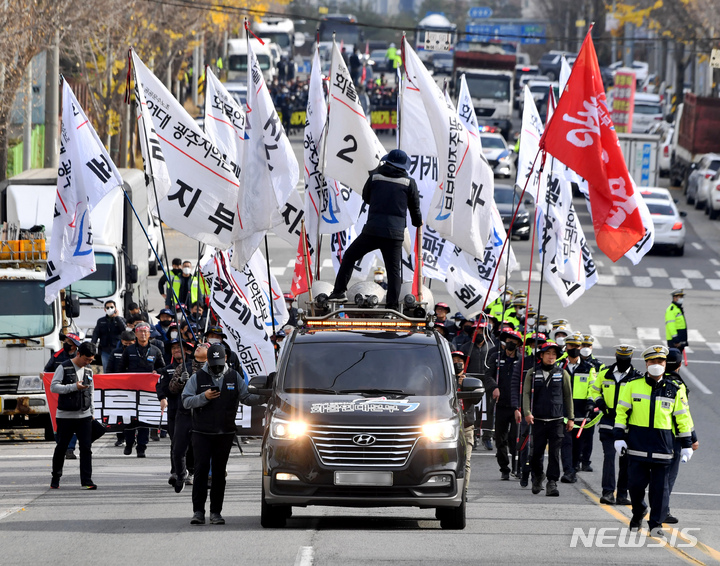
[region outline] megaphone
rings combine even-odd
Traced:
[[[385,290],[379,285],[372,281],[364,281],[353,284],[348,290],[347,294],[351,304],[353,301],[358,308],[374,308],[379,304],[385,302],[386,294]]]
[[[424,318],[427,316],[428,308],[432,309],[435,303],[432,292],[429,288],[423,285],[421,289],[422,302],[418,302],[412,292],[412,282],[406,282],[401,285],[400,297],[403,307],[403,313],[414,318]]]

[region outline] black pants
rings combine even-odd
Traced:
[[[551,421],[541,421],[536,418],[533,427],[533,450],[531,460],[531,466],[532,472],[535,478],[542,478],[543,470],[543,458],[546,447],[548,447],[548,456],[547,479],[553,481],[558,481],[560,476],[560,450],[563,439],[564,424],[563,419],[559,419]]]
[[[612,430],[606,429],[600,429],[599,434],[600,439],[603,449],[602,489],[603,495],[614,493],[617,486],[617,497],[627,497],[628,491],[628,456],[624,455],[619,457],[619,469],[616,483],[616,471],[615,464],[616,450],[614,446],[614,436]]]
[[[179,478],[184,478],[186,473],[194,473],[194,454],[192,444],[192,419],[191,415],[178,412],[174,420],[174,427],[171,447],[172,469],[171,473],[175,473]]]
[[[350,245],[345,252],[335,281],[334,292],[345,292],[352,275],[356,262],[372,251],[380,249],[387,273],[387,285],[386,308],[398,308],[401,283],[401,270],[402,248],[403,241],[367,235],[361,233]]]
[[[81,485],[89,485],[92,481],[92,452],[91,448],[92,442],[91,436],[92,426],[92,417],[89,416],[81,419],[69,418],[56,418],[57,430],[57,443],[54,451],[52,463],[52,475],[58,478],[62,476],[64,462],[67,449],[73,434],[77,435],[80,452],[80,473]]]
[[[573,467],[577,472],[580,468],[581,464],[584,466],[589,466],[591,462],[592,448],[593,447],[594,433],[595,426],[584,428],[580,438],[577,438],[577,434],[580,428],[573,429],[572,434],[572,455]]]
[[[651,530],[661,525],[667,514],[669,499],[668,479],[669,463],[657,463],[641,460],[630,456],[628,467],[629,481],[629,493],[632,504],[633,514],[641,514],[645,507],[644,500],[647,487],[650,506],[650,516],[647,524]]]
[[[530,427],[523,418],[520,424],[519,431],[519,444],[516,443],[517,459],[517,465],[516,469],[518,474],[523,478],[527,479],[530,474],[530,456],[533,443],[530,433]],[[542,458],[541,460],[541,468],[542,466]]]
[[[568,432],[564,429],[561,444],[561,454],[563,473],[569,475],[574,473],[577,471],[573,464],[573,432]]]
[[[207,499],[208,483],[208,477],[212,459],[212,475],[213,479],[210,491],[210,513],[220,513],[223,505],[226,481],[225,474],[230,452],[235,438],[234,434],[224,434],[212,435],[193,432],[192,437],[192,442],[195,458],[195,473],[192,492],[193,512],[205,512],[205,504]]]
[[[146,450],[149,438],[149,428],[139,428],[135,429],[125,429],[124,434],[126,445],[131,447],[134,445],[137,432],[137,452],[143,452]]]
[[[496,406],[495,411],[495,428],[496,456],[501,472],[506,472],[515,471],[515,460],[517,429],[517,424],[515,421],[515,410],[510,407],[504,407]]]

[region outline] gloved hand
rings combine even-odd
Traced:
[[[622,440],[617,440],[614,442],[614,446],[617,453],[621,456],[625,454],[627,450],[627,445],[626,441]]]
[[[681,451],[681,462],[688,462],[691,458],[693,454],[693,449],[691,448],[682,448]]]

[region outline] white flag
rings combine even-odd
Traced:
[[[232,337],[228,342],[237,355],[249,377],[260,375],[268,375],[276,369],[274,349],[265,328],[265,321],[255,314],[247,298],[243,296],[238,280],[238,272],[231,269],[227,252],[218,250],[209,261],[202,266],[202,274],[211,290],[210,305]]]
[[[379,165],[380,160],[385,154],[385,150],[367,120],[360,103],[356,89],[336,43],[333,43],[333,50],[330,80],[330,101],[329,120],[327,133],[325,174],[360,193],[371,171]]]
[[[259,248],[241,271],[231,270],[234,280],[238,283],[240,291],[251,307],[254,314],[264,321],[266,333],[272,337],[273,326],[277,332],[288,321],[289,315],[282,291],[274,275],[268,273],[267,262]],[[272,299],[269,294],[272,289]],[[270,305],[272,300],[272,315]]]
[[[491,226],[491,205],[493,201],[494,179],[493,172],[482,156],[479,140],[474,138],[460,121],[454,109],[446,103],[445,97],[405,39],[405,58],[408,80],[419,89],[438,150],[440,187],[436,192],[431,205],[427,223],[441,235],[475,257],[482,255]]]
[[[122,186],[123,180],[102,144],[67,82],[63,80],[63,104],[57,189],[53,223],[47,265],[45,287],[45,302],[50,305],[62,289],[96,271],[90,214],[94,206],[115,187]]]
[[[246,116],[244,110],[215,75],[209,66],[206,70],[206,82],[204,127],[205,132],[211,140],[223,153],[227,161],[233,162],[241,169],[245,142],[245,134]]]
[[[223,154],[202,131],[197,123],[157,78],[143,63],[133,49],[132,56],[136,87],[136,94],[140,107],[139,117],[147,122],[144,129],[146,135],[155,131],[159,145],[155,146],[151,137],[140,145],[145,148],[144,158],[147,176],[152,176],[152,169],[148,170],[154,163],[165,162],[171,183],[167,196],[161,199],[159,208],[163,222],[169,226],[197,240],[224,250],[230,246],[237,214],[235,205],[239,186],[237,166],[223,158]]]
[[[458,99],[457,110],[461,120],[464,124],[470,133],[480,140],[479,129],[476,113],[472,102],[472,98],[469,92],[464,72],[460,79],[460,87]]]

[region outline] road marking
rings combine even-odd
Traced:
[[[636,287],[653,287],[653,281],[651,277],[639,276],[633,276],[632,278],[633,282]]]
[[[680,373],[687,375],[687,378],[701,391],[706,394],[712,394],[712,391],[705,386],[692,372],[685,367],[680,367]]]
[[[710,261],[713,265],[718,266],[720,266],[720,261],[714,258],[711,258]]]
[[[270,270],[272,275],[276,276],[277,277],[282,277],[284,274],[287,268],[285,267],[271,267]]]
[[[593,325],[589,325],[590,332],[593,336],[601,338],[614,338],[614,333],[611,326],[603,325]]]
[[[322,261],[321,268],[332,268],[333,266],[333,264],[332,259],[328,258],[327,258]]]
[[[692,342],[694,343],[701,342],[705,342],[705,340],[698,330],[697,330],[691,329],[693,330],[688,330],[688,342]]]
[[[720,355],[720,343],[714,343],[708,342],[706,344],[711,351],[716,355]]]
[[[661,340],[660,335],[659,329],[651,327],[638,327],[636,331],[638,340],[643,341],[643,340],[650,341],[655,341],[657,342]]]
[[[597,496],[587,489],[580,490],[599,507],[605,511],[610,515],[625,525],[629,527],[630,520],[623,514],[610,506],[600,504],[599,499]],[[669,552],[686,561],[691,563],[703,565],[704,563],[685,552],[666,543],[664,546]],[[654,538],[644,527],[642,530],[646,537]]]
[[[613,286],[617,285],[616,277],[613,275],[608,275],[598,274],[598,285]]]
[[[287,268],[293,268],[296,262],[295,259],[289,259],[286,265]]]
[[[649,276],[654,277],[659,277],[666,278],[669,276],[668,275],[667,271],[663,268],[647,268],[647,269]]]
[[[611,266],[611,270],[614,276],[630,276],[630,271],[628,267],[624,266]]]
[[[599,267],[604,267],[605,265],[603,260],[598,259],[593,262]],[[720,265],[720,262],[717,264]]]
[[[720,497],[720,493],[701,493],[681,492],[677,492],[673,491],[674,494],[678,495],[699,496],[705,496]]]
[[[688,278],[678,278],[670,277],[669,280],[671,287],[676,288],[682,288],[684,289],[689,288],[693,288]]]
[[[642,341],[636,338],[620,338],[618,343],[622,344],[629,345],[636,349],[641,349],[644,347]]]
[[[21,506],[17,506],[19,507],[14,507],[6,510],[4,511],[0,511],[0,520],[1,520],[19,511],[24,508]]]
[[[296,556],[295,566],[311,566],[314,561],[314,550],[312,546],[303,546],[305,547],[300,547]]]
[[[720,279],[706,279],[705,281],[712,290],[720,290]]]
[[[704,247],[700,244],[696,242],[694,242],[691,244],[695,249],[700,250],[704,249],[702,248]]]
[[[532,281],[535,282],[539,282],[541,279],[541,275],[539,271],[533,271],[532,274]],[[523,281],[527,281],[528,279],[528,272],[526,271],[522,271],[521,276],[521,277]]]
[[[703,279],[704,277],[701,271],[697,270],[687,269],[680,270],[684,276],[689,279]]]

